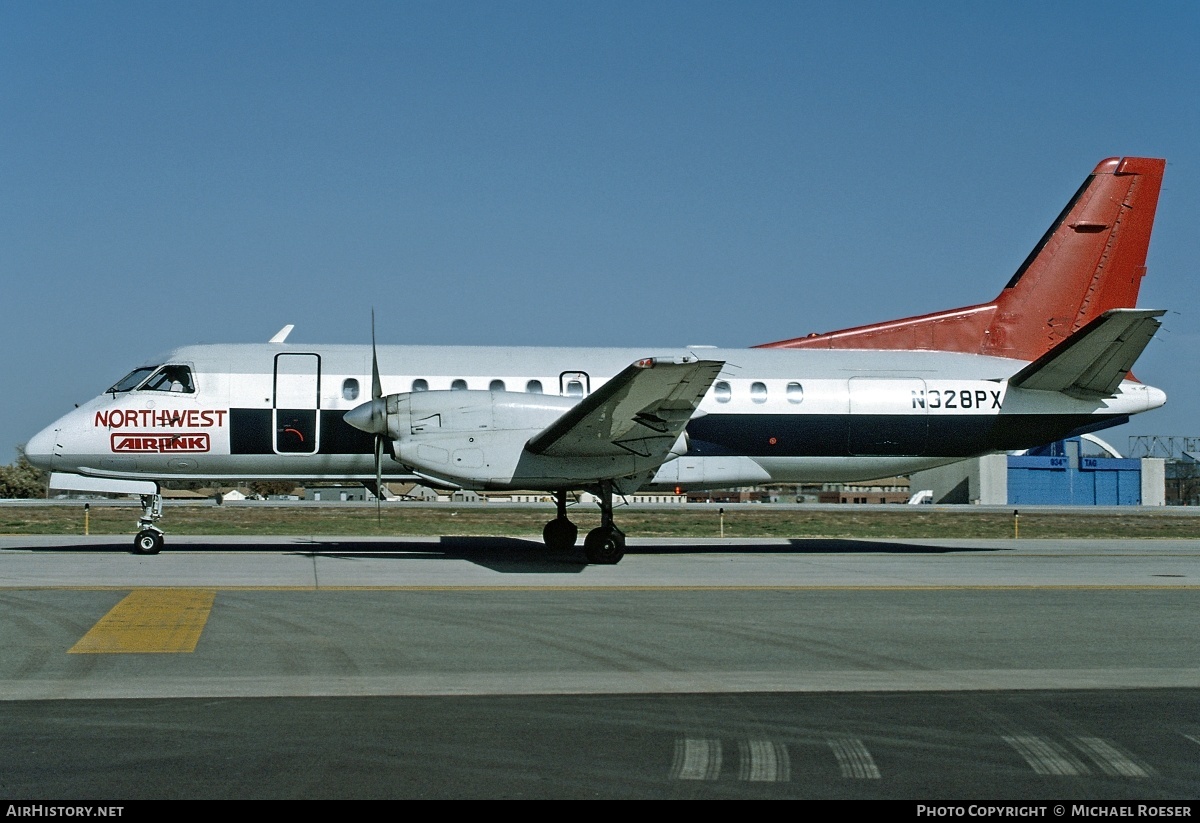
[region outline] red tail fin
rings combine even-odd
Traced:
[[[985,304],[766,344],[764,348],[900,349],[941,350],[993,355],[1033,361],[1110,308],[1134,308],[1145,268],[1148,247],[1166,160],[1147,158],[1109,158],[1097,166],[995,300]]]

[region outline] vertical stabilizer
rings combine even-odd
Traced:
[[[1112,158],[1102,161],[1075,194],[996,299],[988,303],[899,320],[766,344],[770,348],[895,349],[946,350],[1034,360],[1112,308],[1134,308],[1142,278],[1166,160],[1147,158]]]

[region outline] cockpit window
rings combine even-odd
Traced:
[[[136,387],[159,367],[156,366],[139,367],[127,375],[108,389],[106,393],[121,393],[130,391]]]
[[[178,393],[191,393],[195,391],[190,368],[182,365],[165,365],[140,387],[141,390],[158,391]]]

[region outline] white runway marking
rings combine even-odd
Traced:
[[[1137,778],[1145,778],[1151,776],[1151,770],[1137,763],[1130,757],[1103,739],[1094,737],[1077,737],[1072,741],[1076,747],[1094,761],[1106,775]]]
[[[1036,774],[1055,776],[1074,776],[1085,775],[1089,773],[1087,766],[1063,747],[1052,741],[1033,735],[1015,735],[1002,738],[1021,755]]]
[[[674,759],[671,774],[671,779],[688,780],[717,780],[720,774],[722,763],[722,749],[720,740],[684,738],[676,740]]]
[[[765,740],[738,741],[740,759],[739,780],[755,782],[785,782],[790,780],[790,760],[787,747],[783,744]]]
[[[827,741],[833,751],[839,765],[842,777],[854,779],[880,779],[881,775],[870,753],[862,741],[857,738],[843,737],[830,739]]]

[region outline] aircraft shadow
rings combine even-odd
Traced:
[[[548,574],[579,573],[587,568],[581,542],[571,551],[550,551],[539,540],[507,537],[446,536],[441,538],[386,540],[333,539],[307,540],[300,538],[248,538],[243,542],[214,541],[189,539],[185,542],[169,542],[163,553],[237,552],[270,553],[346,559],[463,560],[503,574]],[[793,538],[784,543],[767,544],[727,542],[723,543],[675,542],[668,544],[645,543],[634,538],[626,550],[628,555],[768,554],[773,555],[833,554],[837,555],[878,554],[928,555],[954,552],[991,553],[1006,551],[1005,547],[976,547],[944,546],[933,543],[901,543],[887,540],[832,538]],[[10,546],[6,548],[40,552],[131,553],[130,540],[122,536],[113,536],[112,540],[89,538],[56,540],[52,545]]]
[[[425,541],[409,540],[390,545],[386,542],[322,541],[319,549],[307,552],[296,552],[293,544],[291,552],[310,556],[355,559],[376,559],[392,557],[398,559],[464,560],[497,572],[513,574],[578,573],[587,567],[581,546],[571,551],[551,551],[540,541],[506,537],[477,537],[455,536]]]

